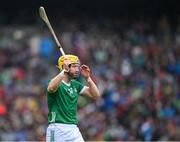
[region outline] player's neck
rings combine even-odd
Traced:
[[[69,75],[65,75],[63,79],[64,82],[68,83],[72,80],[71,79]]]

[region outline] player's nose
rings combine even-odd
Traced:
[[[75,71],[78,72],[79,72],[80,68],[79,70],[79,67],[75,67]]]

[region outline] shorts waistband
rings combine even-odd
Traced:
[[[54,126],[63,127],[67,127],[65,128],[72,127],[70,128],[74,127],[78,127],[77,126],[76,124],[70,124],[56,123],[52,123],[48,125],[50,126]]]

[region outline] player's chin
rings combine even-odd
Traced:
[[[76,74],[76,73],[72,75],[74,76],[71,76],[75,79],[78,78],[79,74],[78,73]]]

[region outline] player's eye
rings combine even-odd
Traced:
[[[81,66],[78,64],[71,64],[71,67],[74,67],[75,69],[75,67],[79,68]]]

